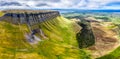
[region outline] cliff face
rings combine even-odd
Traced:
[[[12,23],[17,24],[19,23],[22,24],[24,23],[32,25],[42,22],[43,22],[49,19],[54,18],[61,15],[59,13],[58,11],[50,11],[48,12],[49,11],[44,12],[46,11],[42,12],[35,12],[37,13],[33,12],[28,12],[30,11],[26,12],[25,11],[23,12],[20,11],[15,13],[14,12],[10,12],[6,11],[5,16],[4,14],[3,19]],[[13,11],[14,11],[14,10],[13,9]],[[5,12],[5,11],[4,10],[4,12]]]

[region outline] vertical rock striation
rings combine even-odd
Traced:
[[[40,27],[40,23],[42,23],[48,20],[50,20],[56,18],[57,16],[61,16],[60,15],[58,11],[49,11],[45,10],[47,11],[43,10],[45,11],[41,10],[33,11],[35,10],[31,11],[33,10],[6,10],[2,12],[5,12],[5,14],[2,18],[1,16],[2,21],[4,21],[14,24],[18,25],[22,24],[26,24],[28,27],[30,31],[31,32],[26,34],[25,32],[25,36],[28,40],[29,41],[33,42],[31,41],[35,40],[36,36],[34,35],[38,34],[42,35],[43,37],[43,34],[40,34],[42,32],[43,33]]]

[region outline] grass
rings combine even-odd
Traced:
[[[78,26],[75,22],[68,20],[60,16],[59,16],[55,18],[39,24],[38,25],[43,31],[45,35],[48,38],[45,38],[41,36],[39,37],[44,41],[40,41],[38,44],[34,45],[30,45],[26,40],[24,37],[25,32],[26,33],[29,33],[29,31],[26,25],[25,24],[21,25],[16,25],[9,23],[1,21],[0,22],[0,37],[3,37],[1,38],[0,39],[0,59],[90,59],[90,56],[85,49],[79,49],[78,44],[76,40],[76,31],[73,26]]]
[[[111,21],[116,24],[120,24],[120,19],[119,21],[120,17],[113,17],[109,19],[111,20]]]
[[[120,47],[118,47],[118,48],[109,54],[101,57],[96,59],[120,59]]]
[[[51,43],[49,44],[44,44],[48,46],[43,46],[48,49],[48,51],[46,50],[42,47],[43,50],[42,51],[44,52],[39,54],[44,54],[45,56],[50,58],[51,59],[81,59],[83,56],[83,55],[79,48],[76,40],[76,34],[73,29],[73,24],[75,24],[75,23],[62,17],[58,17],[52,20],[47,21],[41,24],[40,25],[42,29],[48,38],[49,38],[48,43]],[[87,55],[84,55],[84,57],[85,56]]]
[[[0,22],[0,38],[1,36],[0,41],[0,50],[1,48],[0,53],[0,59],[4,59],[9,58],[13,59],[14,56],[17,50],[22,49],[30,49],[31,48],[30,44],[26,41],[24,37],[24,33],[26,32],[26,33],[30,31],[28,30],[26,25],[23,25],[25,24],[18,26],[20,25],[13,25],[13,24],[1,21]],[[22,29],[23,28],[25,29]]]
[[[0,17],[4,15],[4,13],[0,11]]]
[[[1,21],[0,24],[0,35],[1,39],[0,37],[0,43],[2,46],[0,47],[7,47],[7,46],[11,47],[15,46],[13,47],[18,47],[19,46],[20,47],[19,43],[20,44],[22,45],[22,47],[24,46],[22,44],[27,44],[26,40],[25,42],[24,34],[25,32],[29,32],[26,26],[27,25],[21,25],[19,26],[15,25],[5,22]],[[25,29],[22,29],[23,28]]]

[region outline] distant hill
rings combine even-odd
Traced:
[[[111,9],[105,10],[98,10],[100,9],[96,10],[89,10],[77,9],[51,9],[53,10],[57,10],[61,12],[62,13],[77,13],[86,12],[84,13],[93,12],[120,12],[120,10],[109,10]]]

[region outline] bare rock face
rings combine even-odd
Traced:
[[[1,11],[5,13],[5,15],[4,16],[0,18],[2,21],[10,22],[10,23],[18,25],[16,24],[27,24],[29,28],[30,26],[32,30],[33,29],[35,28],[35,29],[39,26],[36,24],[40,24],[40,23],[45,21],[48,20],[52,19],[58,16],[60,16],[59,12],[57,11],[43,10],[3,10],[5,11]]]
[[[33,25],[44,21],[58,16],[60,15],[58,11],[51,11],[45,10],[47,11],[43,10],[45,11],[41,10],[36,11],[38,10],[34,11],[35,10],[6,10],[2,12],[6,13],[5,14],[2,18],[6,21],[16,24],[21,23],[19,24],[24,23],[30,23],[28,24]]]

